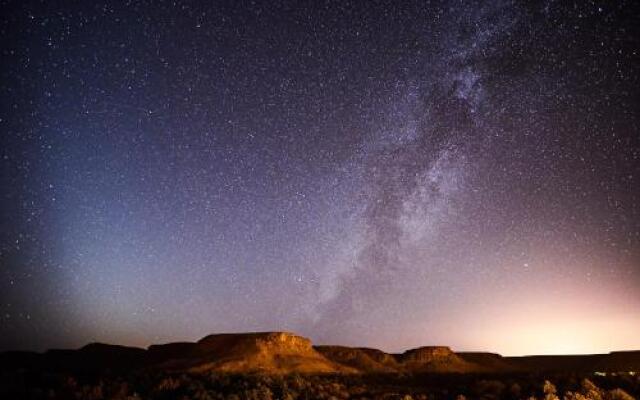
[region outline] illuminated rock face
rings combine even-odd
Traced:
[[[204,353],[217,353],[218,356],[223,357],[227,354],[248,353],[256,353],[291,354],[295,353],[306,354],[317,354],[313,349],[311,341],[309,339],[287,332],[263,332],[258,333],[224,334],[218,334],[210,335],[200,340],[197,344],[199,350]]]
[[[335,363],[326,358],[314,349],[309,339],[287,332],[265,332],[263,333],[221,334],[208,336],[202,339],[196,344],[198,357],[189,361],[189,369],[196,371],[202,371],[211,370],[229,372],[237,372],[258,371],[270,373],[281,373],[298,372],[313,373],[356,372],[351,368]]]
[[[435,361],[443,360],[448,358],[457,357],[453,351],[448,346],[425,346],[409,350],[400,355],[401,362],[406,362],[427,363]]]
[[[283,332],[275,332],[266,334],[256,339],[256,345],[260,350],[269,351],[277,350],[279,352],[289,352],[310,353],[314,352],[311,341],[306,338],[289,333]]]

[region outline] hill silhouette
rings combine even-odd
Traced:
[[[76,350],[49,350],[44,353],[24,352],[10,352],[0,353],[0,369],[6,371],[19,369],[81,372],[86,373],[109,371],[152,370],[199,372],[212,372],[283,374],[295,373],[312,374],[365,374],[432,373],[441,374],[538,372],[542,371],[565,372],[595,372],[640,371],[640,351],[613,352],[608,354],[507,357],[492,353],[476,352],[455,352],[445,346],[426,346],[408,350],[400,354],[390,354],[376,349],[339,346],[313,346],[309,339],[287,332],[259,332],[255,333],[234,333],[209,335],[196,342],[182,342],[152,345],[146,349],[97,343],[93,343]]]

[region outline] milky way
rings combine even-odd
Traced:
[[[490,350],[506,354],[600,352],[640,347],[640,255],[639,12],[632,2],[453,2],[205,2],[98,2],[64,8],[32,2],[3,2],[2,32],[2,228],[0,234],[0,347],[4,349],[74,348],[93,340],[143,346],[152,343],[196,339],[212,332],[291,330],[310,337],[316,342],[378,347],[391,352],[425,344],[444,344],[460,350]]]

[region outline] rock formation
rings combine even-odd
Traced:
[[[444,346],[429,346],[408,350],[400,354],[391,354],[375,349],[338,346],[313,346],[309,339],[288,332],[265,332],[259,333],[217,334],[207,336],[197,342],[184,342],[154,345],[146,349],[93,343],[76,350],[50,350],[44,353],[22,352],[10,352],[0,353],[0,372],[10,370],[71,371],[86,373],[99,373],[105,371],[128,371],[140,369],[149,369],[171,371],[285,374],[292,373],[318,374],[323,373],[373,373],[377,374],[396,373],[505,373],[535,371],[596,372],[640,371],[640,351],[617,352],[608,354],[552,356],[503,357],[497,354],[477,352],[466,352],[456,353]]]

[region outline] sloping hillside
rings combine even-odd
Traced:
[[[456,354],[465,361],[475,364],[483,371],[492,372],[510,372],[519,370],[519,366],[498,354],[486,352],[457,352]]]
[[[355,348],[340,346],[316,346],[315,349],[329,359],[337,363],[351,367],[365,373],[388,373],[397,372],[402,368],[393,355],[384,352],[376,349],[364,348]]]
[[[224,372],[252,372],[257,371],[269,373],[288,373],[292,372],[309,373],[333,373],[340,372],[344,373],[357,372],[353,369],[329,360],[313,348],[310,340],[290,333],[280,332],[271,332],[267,333],[230,334],[210,335],[200,340],[196,345],[196,356],[191,358],[187,362],[191,371],[205,371],[212,370]]]

